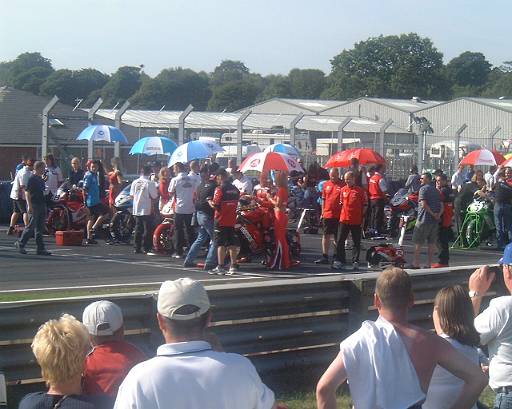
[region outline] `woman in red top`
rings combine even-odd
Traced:
[[[274,193],[273,190],[272,181],[268,178],[268,174],[262,173],[260,176],[260,182],[259,187],[256,188],[256,201],[261,207],[269,209],[273,209],[274,205],[270,200],[271,195]]]
[[[286,270],[291,267],[291,263],[287,238],[288,217],[286,211],[288,200],[287,172],[279,172],[276,176],[276,183],[278,188],[277,193],[270,201],[274,207],[275,221],[274,225],[275,247],[274,257],[269,267],[273,269]]]
[[[112,171],[108,173],[109,189],[109,207],[114,207],[115,199],[120,192],[123,181],[122,174],[119,168],[119,158],[115,157],[111,161]]]
[[[159,192],[160,196],[159,205],[159,211],[169,202],[170,194],[168,190],[171,178],[170,169],[166,167],[161,167],[159,174]]]

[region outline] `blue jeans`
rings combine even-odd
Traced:
[[[210,243],[208,252],[205,263],[205,267],[214,267],[217,265],[216,248],[214,237],[214,223],[213,218],[206,213],[198,210],[197,215],[197,221],[199,226],[199,230],[197,238],[191,246],[189,251],[184,261],[184,264],[193,264],[202,245],[210,238]]]
[[[512,205],[506,203],[502,203],[496,202],[494,206],[494,216],[496,231],[497,245],[499,249],[503,249],[507,245],[509,241],[512,236]]]
[[[495,398],[494,409],[512,409],[512,393],[507,393],[509,394],[503,393],[497,393]]]

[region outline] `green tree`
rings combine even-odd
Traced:
[[[355,44],[353,49],[345,50],[331,60],[332,70],[328,80],[329,87],[322,95],[338,99],[346,99],[364,96],[406,98],[417,96],[436,98],[446,97],[449,92],[446,88],[448,83],[443,73],[442,53],[437,50],[430,39],[421,37],[414,33],[408,34],[373,37]]]
[[[250,70],[246,67],[244,63],[240,61],[228,60],[224,60],[216,67],[211,75],[211,84],[213,87],[223,85],[229,82],[236,81],[240,81],[248,78],[250,74]]]
[[[482,92],[482,96],[491,98],[510,97],[512,96],[512,72],[503,72],[498,76],[497,75],[495,81],[489,83],[487,88]]]
[[[295,98],[315,99],[319,98],[325,87],[326,81],[324,72],[318,69],[300,69],[296,68],[291,70],[289,73],[288,78],[290,86],[291,95]]]
[[[104,101],[104,106],[109,107],[113,106],[119,102],[122,104],[138,91],[142,83],[144,76],[141,71],[140,67],[125,66],[119,68],[110,78],[103,88],[102,87],[101,95]]]
[[[267,100],[273,98],[291,98],[292,96],[289,77],[281,75],[269,75],[264,78],[265,85],[262,91],[257,98],[257,102]]]
[[[213,88],[213,94],[208,104],[208,109],[212,111],[233,111],[252,105],[255,101],[258,94],[258,90],[254,83],[250,81],[232,81],[220,86],[218,86]]]
[[[20,55],[12,61],[2,63],[0,66],[0,84],[9,85],[18,89],[28,91],[37,94],[39,93],[39,88],[49,75],[54,71],[50,60],[43,57],[39,52],[27,53],[20,54]]]
[[[17,89],[26,91],[30,92],[34,94],[39,94],[40,87],[53,72],[53,70],[46,67],[37,66],[18,73],[18,74],[11,76],[10,82],[13,87]]]
[[[446,73],[448,78],[454,85],[464,87],[480,87],[486,84],[491,70],[491,65],[482,53],[467,51],[452,59],[447,65],[446,68]]]
[[[157,77],[143,82],[140,88],[131,99],[131,103],[135,107],[147,109],[159,109],[165,105],[165,109],[170,110],[183,110],[191,103],[196,110],[205,110],[211,95],[211,91],[209,88],[209,80],[207,74],[203,72],[197,73],[192,70],[179,68],[164,69]]]

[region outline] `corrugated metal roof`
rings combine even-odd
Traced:
[[[423,109],[429,108],[442,103],[442,101],[438,101],[417,99],[402,99],[380,98],[363,97],[350,101],[348,101],[343,104],[332,107],[325,110],[321,111],[322,115],[338,114],[343,111],[343,106],[345,105],[352,104],[359,101],[368,101],[386,106],[404,112],[411,113]]]
[[[254,113],[267,114],[298,114],[301,112],[305,114],[316,114],[327,109],[329,109],[342,104],[347,101],[321,100],[298,99],[286,98],[273,98],[266,101],[261,102],[246,108],[241,109],[235,112],[242,112],[251,109]]]
[[[512,99],[500,99],[480,98],[476,98],[470,97],[472,98],[465,98],[482,104],[490,105],[497,108],[512,112]]]

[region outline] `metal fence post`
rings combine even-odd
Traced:
[[[382,125],[380,129],[379,148],[379,152],[383,157],[385,154],[384,150],[385,146],[385,131],[392,125],[393,121],[394,120],[390,119]]]
[[[178,145],[180,145],[184,144],[185,140],[185,121],[186,119],[193,110],[195,108],[191,105],[188,105],[186,109],[180,114],[179,119],[178,140]]]
[[[242,161],[242,153],[243,131],[243,123],[252,112],[251,110],[247,110],[241,114],[237,121],[237,164],[240,165]]]
[[[103,100],[100,96],[98,99],[90,109],[89,108],[88,115],[88,121],[89,125],[93,125],[94,117],[94,116],[102,104]],[[87,157],[88,155],[88,160],[92,160],[93,158],[93,141],[91,138],[88,142],[88,150]]]
[[[464,123],[456,132],[455,134],[454,147],[454,169],[457,169],[459,162],[459,157],[460,137],[461,135],[467,127],[467,124]]]
[[[494,148],[494,138],[496,135],[502,128],[501,126],[497,126],[489,135],[490,143],[490,147],[489,147],[492,151]]]
[[[115,126],[120,129],[121,129],[122,123],[121,121],[122,117],[127,110],[130,105],[130,101],[125,101],[125,102],[120,109],[116,112],[115,117]],[[114,157],[118,157],[120,160],[120,142],[115,142],[114,147]]]
[[[341,151],[342,149],[343,140],[344,128],[349,124],[352,119],[351,117],[346,117],[339,126],[338,128],[337,135],[337,151]]]
[[[47,156],[48,152],[48,131],[49,119],[48,117],[50,112],[54,107],[59,100],[58,96],[54,96],[47,105],[43,108],[42,117],[42,130],[41,153],[41,158],[43,159]]]
[[[417,166],[419,171],[421,172],[423,171],[424,161],[423,162],[424,156],[424,145],[426,137],[425,133],[421,132],[416,133],[417,139]]]
[[[301,121],[304,116],[305,115],[301,112],[291,121],[290,126],[290,144],[295,147],[296,141],[296,128],[297,124]]]

